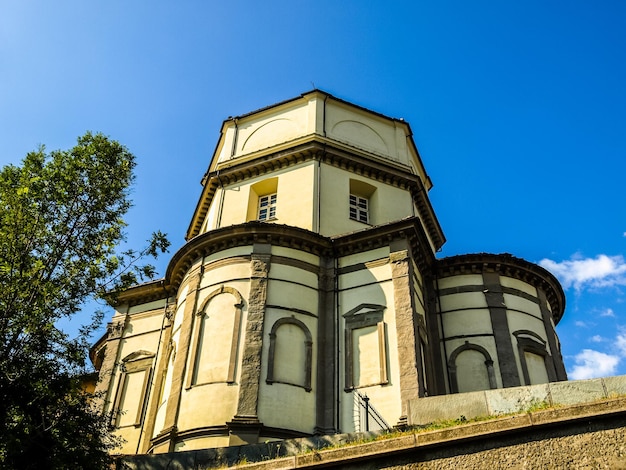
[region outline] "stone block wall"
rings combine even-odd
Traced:
[[[622,396],[583,404],[572,405],[521,413],[437,429],[415,429],[411,431],[389,434],[337,435],[228,448],[154,455],[141,455],[124,457],[118,460],[117,469],[138,470],[149,470],[161,468],[174,468],[182,470],[215,468],[227,466],[256,470],[313,468],[416,470],[476,469],[626,469],[626,398]]]

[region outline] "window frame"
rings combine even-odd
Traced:
[[[369,224],[370,218],[369,198],[350,193],[349,196],[349,218],[358,222]],[[364,215],[364,221],[362,215]]]
[[[224,383],[231,384],[235,383],[237,370],[237,351],[239,350],[241,339],[241,327],[244,304],[244,300],[241,294],[235,289],[231,287],[222,285],[217,289],[211,292],[203,301],[199,309],[195,312],[192,338],[191,359],[190,368],[187,372],[185,388],[188,390],[193,387],[206,385],[216,383]],[[201,335],[207,313],[206,311],[209,304],[214,298],[222,294],[230,294],[233,298],[233,327],[229,357],[230,358],[225,380],[204,381],[200,381],[198,377],[198,368],[200,365],[200,357],[201,351],[199,347],[199,343],[202,339]]]
[[[120,367],[121,372],[118,383],[110,422],[113,427],[119,429],[129,427],[139,427],[143,421],[145,415],[150,382],[152,377],[153,363],[155,354],[148,351],[141,350],[130,354],[122,359]],[[131,423],[122,425],[121,421],[126,393],[130,375],[143,373],[143,383],[140,390],[140,394],[134,419]]]
[[[301,321],[293,317],[284,317],[277,320],[274,324],[269,335],[270,339],[269,354],[266,383],[270,385],[275,383],[279,383],[303,388],[307,393],[312,390],[311,382],[312,370],[312,348],[313,342],[311,333],[307,326]],[[304,383],[300,384],[279,380],[275,378],[274,370],[275,368],[275,357],[277,334],[278,329],[282,326],[287,324],[294,325],[302,330],[305,336],[304,347],[305,363],[303,364],[304,370]]]
[[[258,197],[258,202],[257,221],[267,221],[276,220],[277,200],[277,194],[276,192],[264,195]],[[263,211],[266,211],[266,214],[263,214]],[[264,200],[268,201],[264,204]]]
[[[549,353],[546,346],[547,342],[536,333],[529,330],[519,330],[512,333],[517,340],[518,354],[525,385],[539,385],[531,383],[530,373],[525,354],[526,352],[534,354],[538,356],[543,357],[548,379],[548,383],[558,381],[552,357]]]
[[[389,384],[387,357],[387,341],[386,326],[384,322],[384,311],[386,307],[382,305],[372,304],[361,304],[343,315],[345,323],[344,330],[345,337],[344,338],[344,392],[350,392],[355,389],[379,386],[384,386]],[[356,358],[353,352],[353,331],[367,327],[376,327],[378,339],[379,380],[373,383],[359,384],[355,383],[354,372]]]

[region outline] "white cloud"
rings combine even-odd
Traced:
[[[575,366],[569,375],[569,379],[578,380],[614,375],[618,364],[620,361],[620,356],[606,354],[598,351],[588,349],[584,349],[575,356]],[[626,337],[624,337],[625,345],[626,347]]]
[[[580,258],[575,255],[569,260],[558,262],[548,259],[542,259],[539,263],[540,265],[554,274],[560,281],[565,289],[573,286],[577,290],[586,287],[596,288],[605,287],[609,287],[617,285],[626,285],[626,262],[623,256],[619,255],[615,256],[608,256],[604,254],[600,254],[594,258]]]
[[[595,335],[590,338],[589,337],[589,341],[598,343],[606,341],[605,340],[602,336],[598,335]]]
[[[600,312],[600,317],[615,317],[615,313],[614,312],[611,308],[608,308]]]
[[[626,332],[621,332],[623,333],[618,334],[616,338],[615,345],[618,349],[623,357],[626,357]]]
[[[575,326],[582,328],[586,328],[588,327],[586,323],[582,321],[578,320],[579,321],[575,321]]]

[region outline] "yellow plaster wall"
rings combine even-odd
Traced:
[[[207,297],[227,282],[229,286],[235,288],[246,300],[250,282],[246,279],[250,277],[250,262],[246,260],[242,261],[236,261],[232,264],[227,264],[205,271],[201,281],[200,288],[198,295],[198,307],[202,306]]]
[[[497,386],[497,388],[502,388],[501,373],[499,367],[496,345],[493,336],[479,336],[471,338],[471,343],[481,346],[487,350],[493,361],[494,372]],[[458,338],[446,341],[445,347],[447,353],[446,364],[448,363],[451,354],[458,348],[464,345],[467,340],[466,338]]]
[[[223,383],[213,383],[211,384],[197,385],[193,386],[189,389],[183,388],[181,399],[180,412],[178,422],[178,429],[182,431],[204,426],[223,425],[227,422],[231,421],[236,412],[239,392],[239,385]]]
[[[296,259],[309,263],[313,265],[318,265],[319,261],[319,257],[311,253],[304,252],[300,250],[276,246],[272,246],[271,250],[271,254],[273,255]]]
[[[481,274],[466,274],[462,275],[458,275],[442,278],[438,280],[438,288],[443,289],[460,286],[479,285],[483,285],[484,283],[483,278]]]
[[[314,132],[315,126],[315,115],[311,116],[309,109],[310,104],[303,100],[296,100],[279,107],[263,111],[238,119],[236,124],[232,122],[227,123],[227,130],[224,139],[224,145],[219,149],[218,160],[221,163],[261,150],[269,148]],[[311,104],[315,107],[315,101]],[[236,138],[235,145],[232,144]]]
[[[388,281],[391,279],[391,271],[388,263],[384,258],[382,261],[386,264],[378,265],[378,263],[374,266],[343,274],[339,278],[339,289],[348,289],[368,283]]]
[[[525,355],[526,363],[529,375],[530,381],[530,385],[545,383],[549,383],[549,379],[545,363],[545,360],[543,356],[527,352]]]
[[[238,384],[241,372],[239,364],[245,340],[245,330],[247,306],[249,291],[250,261],[245,260],[241,261],[239,257],[248,255],[252,250],[251,245],[224,250],[210,255],[203,259],[206,267],[200,283],[198,294],[197,308],[201,307],[209,295],[222,286],[226,286],[237,290],[245,300],[241,316],[240,337],[237,359],[235,384],[229,384],[224,382],[193,385],[191,388],[186,388],[189,382],[188,377],[193,371],[195,357],[191,357],[196,334],[197,324],[193,326],[185,377],[183,379],[183,388],[181,397],[179,419],[177,424],[180,431],[207,426],[222,425],[231,420],[236,412],[239,390]],[[233,332],[232,327],[227,331],[220,331],[213,329],[212,333],[219,336],[214,342],[230,350]],[[180,341],[180,327],[186,302],[182,301],[177,310],[172,338],[177,345]],[[194,439],[189,441],[189,446],[199,444],[202,440]],[[230,294],[227,303],[237,301]],[[194,311],[194,322],[198,322],[200,318]],[[227,262],[212,265],[211,262],[224,260]],[[187,286],[180,291],[181,296],[187,292]]]
[[[484,364],[485,358],[481,352],[472,349],[461,352],[456,359],[456,365],[458,389],[459,393],[484,390],[490,389],[489,377],[487,369]]]
[[[502,286],[516,289],[531,295],[534,297],[537,297],[537,291],[535,287],[523,281],[505,276],[500,276],[500,282]]]
[[[413,205],[409,191],[405,190],[368,178],[356,175],[346,170],[322,163],[320,170],[320,233],[325,236],[333,236],[364,229],[374,225],[379,225],[402,219],[413,215]],[[361,181],[377,188],[370,198],[370,223],[367,224],[350,219],[349,209],[350,179]]]
[[[314,92],[303,97],[232,120],[226,121],[222,130],[222,135],[216,151],[217,163],[226,164],[233,159],[238,159],[254,153],[281,146],[286,142],[297,140],[315,134],[326,139],[332,140],[376,154],[397,164],[403,165],[417,173],[426,184],[428,179],[414,149],[407,144],[408,126],[402,122],[332,99],[321,93]]]
[[[200,234],[204,233],[210,230],[214,229],[219,226],[219,219],[220,209],[223,205],[222,202],[225,197],[225,194],[227,190],[222,187],[218,187],[215,192],[215,194],[208,209],[206,217],[201,226],[199,233]]]
[[[545,347],[548,354],[552,354],[549,345],[546,340],[546,334],[544,325],[541,319],[515,311],[507,310],[507,320],[509,324],[509,329],[511,333],[511,340],[513,345],[513,349],[518,369],[520,380],[523,384],[524,379],[518,347],[517,346],[518,342],[513,332],[521,330],[529,330],[536,334],[546,342]],[[531,371],[536,375],[539,371]]]
[[[471,310],[461,311],[447,313],[443,313],[442,318],[444,331],[447,338],[460,335],[481,334],[487,335],[492,334],[492,330],[490,317],[490,313],[488,309],[475,309]]]
[[[247,180],[245,183],[227,186],[216,193],[219,197],[214,197],[209,213],[214,214],[205,226],[204,231],[212,230],[216,228],[240,224],[257,218],[256,202],[259,197],[250,187],[269,178],[278,178],[277,187],[277,195],[276,218],[273,223],[284,224],[312,230],[315,210],[314,205],[315,166],[316,162],[310,161],[281,170],[275,171],[270,174]]]
[[[229,436],[212,436],[210,437],[202,437],[187,439],[183,442],[177,443],[174,450],[178,452],[202,449],[207,449],[221,447],[225,447],[229,445]]]
[[[396,423],[401,414],[401,404],[399,387],[398,346],[396,336],[394,289],[391,279],[391,268],[388,263],[380,265],[379,262],[389,255],[389,248],[382,248],[343,257],[339,261],[340,267],[352,266],[365,262],[365,269],[344,274],[340,276],[339,311],[341,329],[345,330],[344,314],[354,308],[364,303],[376,304],[385,306],[383,320],[385,324],[387,375],[389,383],[385,385],[377,385],[359,388],[360,392],[371,398],[371,403],[382,416],[392,425]],[[345,336],[342,332],[339,336],[341,355],[339,362],[340,370],[340,425],[342,432],[351,432],[363,429],[359,420],[363,412],[356,405],[354,394],[343,390],[345,385]],[[376,351],[371,351],[371,360],[377,363],[379,355],[378,342],[374,341]],[[375,265],[368,268],[368,264]]]
[[[160,402],[156,412],[154,429],[152,437],[155,437],[164,427],[168,397],[171,391],[175,354],[171,353],[169,359],[163,385],[162,394],[155,390],[153,399],[158,399]],[[159,397],[155,394],[161,395]]]
[[[118,428],[114,431],[114,435],[122,438],[123,442],[120,447],[116,448],[116,452],[118,452],[121,454],[133,454],[137,453],[137,447],[138,441],[140,437],[141,429],[132,426],[130,427]]]
[[[401,124],[367,111],[359,110],[347,104],[331,100],[326,102],[326,119],[325,128],[327,137],[382,156],[395,162],[410,166],[405,128]]]
[[[266,426],[284,428],[309,433],[313,433],[315,425],[315,403],[317,390],[316,383],[316,368],[318,347],[317,342],[317,319],[312,317],[295,312],[289,312],[281,309],[267,308],[265,317],[264,338],[262,349],[262,359],[261,382],[258,407],[258,417]],[[312,336],[312,365],[311,384],[312,390],[308,392],[303,388],[298,386],[280,383],[266,384],[269,359],[270,340],[269,335],[273,326],[279,319],[292,316],[306,325]],[[290,355],[289,360],[299,362],[304,368],[304,357],[301,357],[301,351],[283,351]],[[297,420],[293,420],[293,416],[298,416]]]
[[[537,317],[542,319],[542,316],[539,304],[522,297],[516,295],[504,293],[504,301],[508,309],[519,310]]]
[[[125,337],[158,331],[161,329],[163,323],[164,309],[164,301],[163,303],[163,307],[145,312],[137,313],[131,315],[129,323],[127,327]]]
[[[130,307],[128,310],[128,314],[133,314],[151,311],[152,310],[160,309],[164,308],[165,304],[165,299],[161,299],[163,300],[159,300],[138,305]]]
[[[457,310],[476,308],[487,308],[487,302],[483,292],[465,292],[461,293],[457,293],[440,296],[440,308],[442,312]]]
[[[205,265],[214,261],[219,261],[227,259],[236,257],[249,255],[252,251],[252,246],[239,246],[241,247],[230,248],[213,253],[208,255],[201,260]]]
[[[549,353],[550,352],[544,325],[541,319],[515,311],[507,310],[507,319],[511,333],[521,330],[529,330],[541,337],[546,343],[546,347]],[[514,345],[516,344],[516,340],[513,336],[512,340]]]
[[[296,282],[317,289],[318,279],[317,273],[312,272],[297,268],[288,265],[272,262],[269,273],[270,279]]]
[[[341,257],[338,260],[338,267],[342,268],[354,265],[361,263],[366,263],[378,260],[389,257],[389,247],[382,247],[372,250],[370,250]]]
[[[391,425],[396,424],[402,413],[399,384],[398,347],[396,335],[395,311],[392,304],[384,313],[384,319],[386,334],[386,352],[388,385],[380,385],[364,386],[357,388],[360,393],[371,398],[370,403],[383,417]],[[344,364],[344,354],[342,353],[340,360],[341,370],[340,381],[342,385],[340,389],[340,425],[342,432],[348,432],[363,431],[362,425],[357,418],[363,416],[364,410],[356,405],[356,400],[353,393],[344,391],[344,381],[345,377]],[[379,353],[377,340],[369,341],[376,350],[370,352],[370,366],[378,363]],[[345,346],[343,333],[340,337],[341,350],[344,351]],[[393,290],[392,286],[388,294],[393,298]],[[369,339],[378,338],[375,332]],[[361,357],[367,359],[368,354],[362,354]],[[369,342],[365,341],[364,346]]]
[[[132,315],[123,333],[123,338],[120,342],[118,352],[118,363],[130,354],[140,351],[145,351],[155,354],[158,348],[163,309],[158,309]],[[125,442],[120,450],[121,453],[135,453],[140,436],[141,426],[136,427],[132,424],[124,426],[124,422],[135,423],[132,416],[136,416],[136,410],[124,415],[121,421],[122,427],[115,429],[115,434],[123,438]],[[150,398],[151,390],[147,389],[144,401],[140,403],[138,398],[143,392],[144,382],[143,377],[131,375],[127,383],[126,398],[127,396],[126,406],[122,405],[123,410],[130,403],[139,406],[145,406]],[[112,411],[118,394],[123,392],[120,382],[122,377],[121,366],[118,366],[113,373],[113,377],[106,411]],[[139,311],[155,307],[154,303],[142,306],[138,306],[135,310]],[[151,362],[154,368],[154,358]]]

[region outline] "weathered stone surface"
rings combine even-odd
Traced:
[[[423,398],[417,400],[410,401],[410,410],[409,425],[416,425],[426,424],[441,420],[458,419],[462,417],[469,419],[481,416],[487,416],[489,412],[484,391]]]
[[[541,385],[518,387],[507,389],[492,390],[486,393],[486,397],[488,409],[488,415],[496,415],[519,412],[528,409],[537,404],[550,402],[549,389],[548,384]]]
[[[402,404],[402,417],[408,417],[408,401],[419,398],[419,383],[416,352],[419,348],[416,327],[414,320],[414,307],[411,302],[414,297],[412,292],[409,275],[410,271],[409,259],[407,249],[402,251],[390,253],[390,258],[394,296],[394,307],[396,319],[396,329],[398,348],[398,357],[400,377],[400,392]]]
[[[379,433],[353,434],[315,437],[290,441],[278,441],[246,446],[155,455],[141,455],[121,458],[118,468],[130,470],[175,469],[194,470],[246,463],[245,469],[328,468],[410,470],[426,469],[475,470],[487,468],[528,469],[626,469],[626,397],[594,403],[544,410],[426,432],[418,432],[377,440]],[[349,441],[354,444],[343,447],[332,447]]]
[[[605,398],[605,391],[601,380],[594,379],[590,380],[581,380],[566,382],[557,382],[549,385],[551,395],[553,404],[561,404],[565,405],[588,402],[600,399]]]
[[[608,397],[626,395],[626,374],[621,376],[616,376],[604,378],[602,380],[605,386]]]

